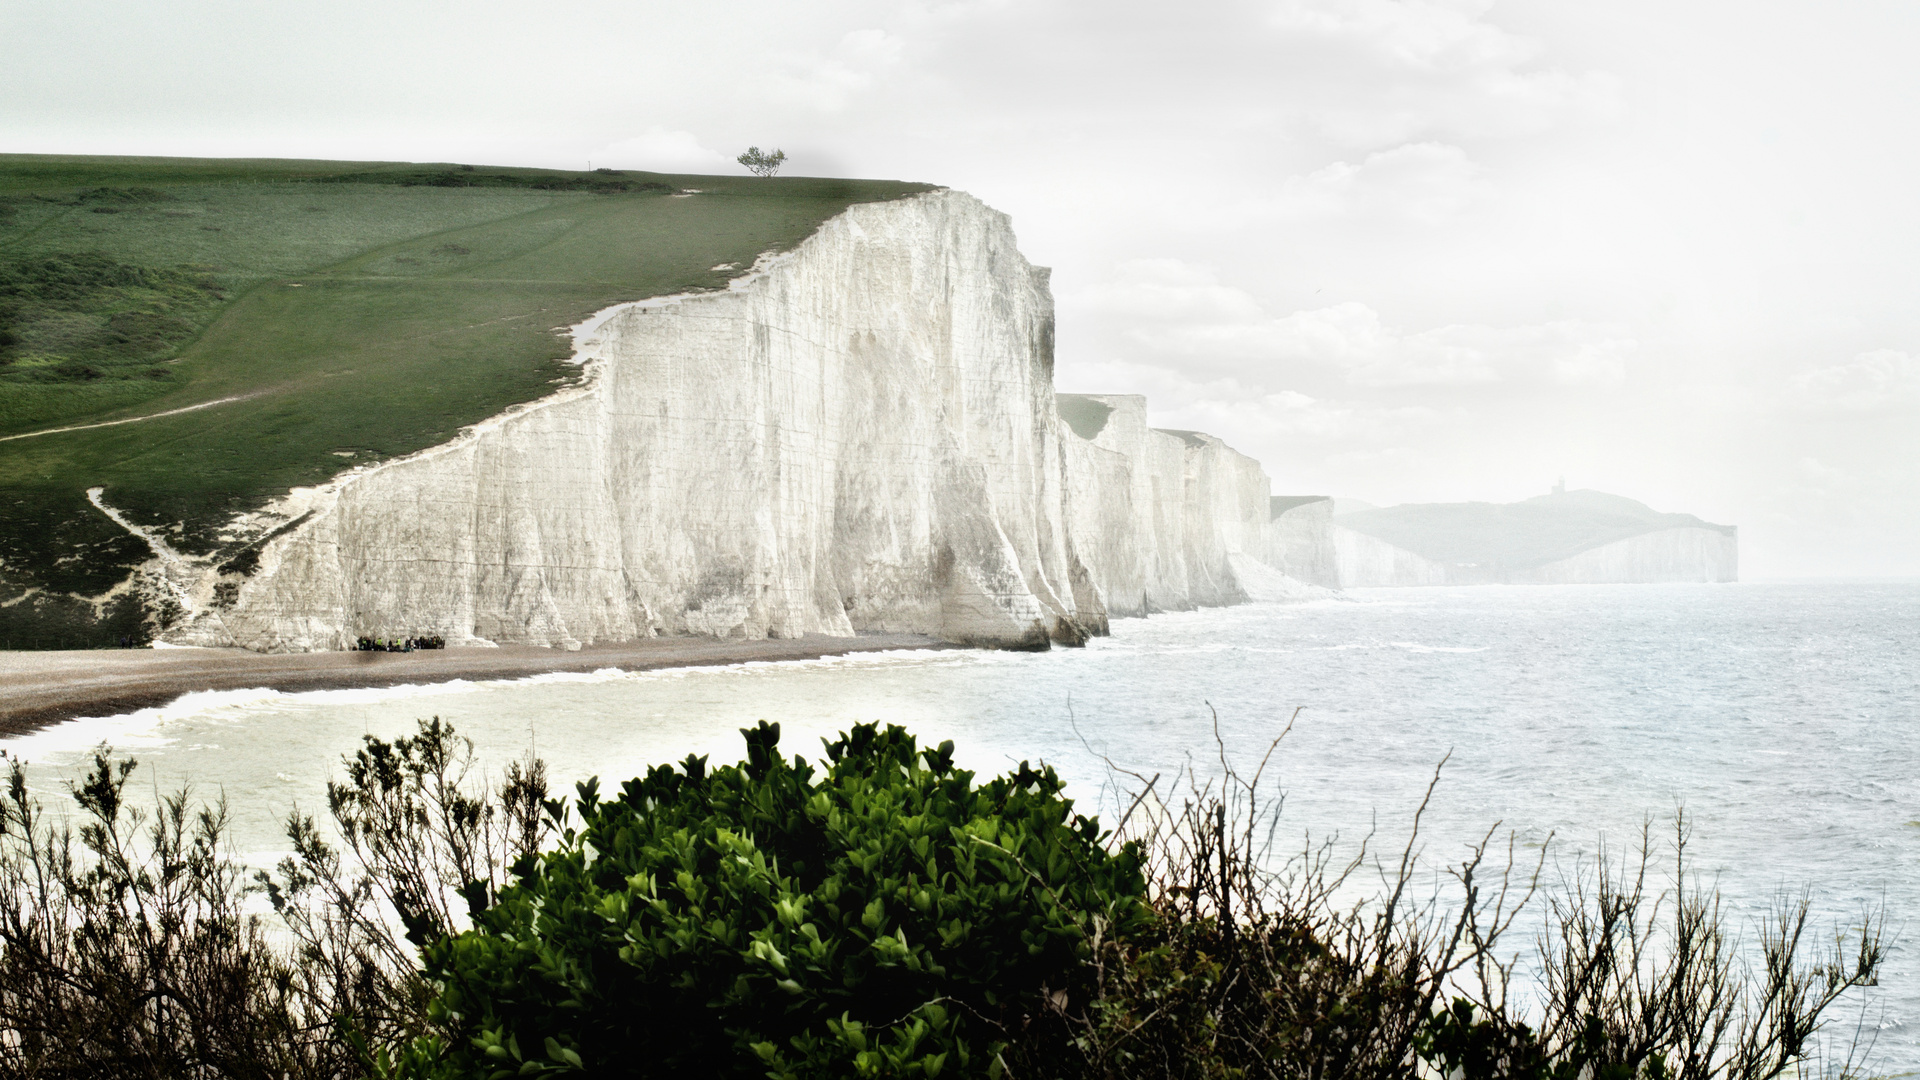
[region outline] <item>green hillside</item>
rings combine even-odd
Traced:
[[[150,614],[130,599],[98,604],[150,552],[86,501],[88,487],[138,524],[165,528],[175,547],[198,555],[218,551],[217,528],[234,514],[360,463],[414,452],[575,377],[565,328],[618,301],[720,287],[765,251],[790,248],[848,205],[930,190],[929,186],[885,181],[697,176],[383,163],[0,156],[0,645],[54,647],[143,635]]]
[[[1532,569],[1604,544],[1668,528],[1695,527],[1733,533],[1733,527],[1710,524],[1690,514],[1660,513],[1634,500],[1589,489],[1546,495],[1511,504],[1472,503],[1414,504],[1364,510],[1339,516],[1339,523],[1440,563],[1510,570]]]

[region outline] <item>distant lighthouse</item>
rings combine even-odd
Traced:
[[[1565,489],[1564,474],[1557,481],[1552,490],[1552,494],[1557,495],[1561,495],[1565,494]]]

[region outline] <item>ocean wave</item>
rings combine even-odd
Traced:
[[[932,652],[916,649],[897,649],[788,660],[751,660],[636,670],[608,667],[589,672],[549,672],[499,679],[456,679],[379,687],[339,688],[288,692],[265,688],[190,692],[164,705],[122,714],[81,717],[0,741],[7,755],[32,760],[83,754],[104,743],[123,751],[171,746],[174,740],[166,729],[184,720],[241,720],[260,715],[279,715],[305,707],[372,706],[407,700],[453,697],[524,686],[666,681],[723,673],[747,674],[787,672],[795,669],[897,666],[905,662],[938,667],[970,666],[1008,655],[989,651]]]
[[[77,718],[0,741],[0,747],[11,757],[30,759],[84,753],[104,743],[122,751],[167,746],[173,742],[165,727],[180,720],[278,705],[290,695],[266,688],[191,692],[168,704],[115,715]]]
[[[1430,654],[1434,653],[1457,654],[1477,653],[1487,651],[1491,646],[1438,646],[1410,641],[1381,641],[1376,639],[1356,642],[1350,642],[1318,647],[1318,651],[1334,651],[1367,650],[1394,648],[1417,654]]]
[[[1489,646],[1431,646],[1416,642],[1390,642],[1392,647],[1399,648],[1416,653],[1474,653],[1487,651]]]

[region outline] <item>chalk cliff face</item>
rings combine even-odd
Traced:
[[[1055,398],[1052,382],[1053,313],[1046,272],[1020,256],[1007,218],[961,193],[946,191],[854,207],[722,293],[636,301],[575,330],[582,384],[489,420],[439,448],[352,472],[236,523],[236,533],[260,538],[247,556],[204,571],[182,594],[192,615],[165,640],[286,651],[344,648],[358,637],[441,636],[451,644],[518,643],[564,647],[677,633],[752,638],[890,631],[998,647],[1043,648],[1106,632],[1108,616],[1320,595],[1270,567],[1270,487],[1260,465],[1207,434],[1150,430],[1141,397]]]
[[[1341,580],[1333,533],[1333,499],[1323,496],[1274,496],[1272,500],[1267,563],[1280,572],[1299,581],[1328,588],[1339,588]]]
[[[1722,529],[1683,527],[1662,530],[1609,543],[1541,567],[1511,575],[1513,582],[1578,584],[1705,582],[1732,582],[1738,580],[1738,535]]]
[[[1239,453],[1214,436],[1192,431],[1156,432],[1173,435],[1184,443],[1184,522],[1188,600],[1195,606],[1216,606],[1240,603],[1251,598],[1236,573],[1234,556],[1257,561],[1267,556],[1270,515],[1270,482],[1257,461]]]
[[[1060,395],[1076,543],[1086,551],[1097,591],[1111,616],[1141,616],[1156,611],[1192,609],[1187,568],[1186,446],[1178,437],[1147,427],[1145,398],[1134,395]]]
[[[1135,410],[1110,406],[1128,399],[1059,395],[1066,424],[1062,436],[1070,528],[1076,554],[1089,569],[1089,583],[1110,617],[1139,617],[1157,608],[1149,602],[1149,580],[1160,540],[1155,528],[1156,505],[1147,462],[1143,457],[1144,398],[1137,411],[1138,425],[1132,425]],[[1096,419],[1076,426],[1075,421],[1090,412]]]
[[[1063,425],[1071,536],[1103,608],[1114,617],[1259,600],[1301,600],[1325,594],[1271,566],[1270,481],[1259,464],[1209,434],[1149,429],[1142,396],[1061,394],[1058,399]]]
[[[574,331],[581,383],[486,421],[440,447],[345,474],[232,523],[235,542],[254,541],[219,566],[175,556],[156,540],[153,566],[187,615],[162,635],[166,641],[284,651],[346,648],[358,637],[440,636],[452,644],[517,643],[565,647],[673,633],[750,638],[899,631],[994,647],[1043,648],[1107,632],[1108,618],[1239,602],[1314,599],[1339,586],[1546,582],[1733,580],[1738,569],[1735,531],[1597,492],[1562,492],[1505,508],[1474,504],[1405,507],[1335,522],[1327,498],[1274,498],[1261,465],[1206,433],[1152,429],[1140,396],[1054,394],[1049,274],[1020,256],[1007,218],[960,192],[942,191],[853,207],[721,292],[622,304]]]
[[[1369,535],[1335,523],[1330,528],[1340,586],[1348,587],[1445,585],[1449,583],[1448,567]]]
[[[752,638],[872,630],[916,632],[991,646],[1040,647],[1104,630],[1106,615],[1068,533],[1070,506],[1051,383],[1053,314],[1046,273],[1020,256],[1007,218],[962,193],[943,191],[892,202],[856,205],[731,292],[628,304],[578,336],[590,373],[584,385],[500,416],[440,448],[347,475],[322,490],[298,492],[276,511],[300,523],[262,546],[254,572],[200,583],[211,602],[171,639],[278,651],[341,648],[363,635],[440,634],[451,643],[512,642],[559,646],[683,633]]]

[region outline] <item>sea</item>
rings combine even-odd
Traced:
[[[1421,808],[1416,846],[1433,874],[1491,834],[1496,857],[1544,867],[1547,888],[1595,858],[1629,855],[1648,827],[1662,844],[1683,812],[1698,885],[1719,891],[1730,927],[1748,943],[1782,898],[1809,897],[1818,938],[1829,942],[1874,914],[1894,942],[1878,987],[1852,996],[1833,1012],[1832,1034],[1870,1040],[1878,1073],[1920,1071],[1920,581],[1698,584],[1358,589],[1337,600],[1210,609],[1115,621],[1110,636],[1052,652],[916,651],[636,673],[613,671],[374,690],[204,693],[129,715],[84,719],[0,742],[51,805],[102,743],[139,760],[135,782],[151,794],[186,786],[231,808],[237,850],[264,866],[279,857],[288,810],[324,811],[324,785],[366,735],[394,738],[436,715],[473,740],[482,767],[495,771],[532,751],[565,784],[596,774],[607,789],[653,765],[700,753],[719,763],[744,756],[739,729],[763,719],[780,723],[785,751],[820,757],[821,740],[860,722],[901,723],[927,744],[953,739],[963,766],[993,774],[1027,761],[1054,765],[1083,809],[1112,822],[1142,779],[1218,781],[1225,763],[1248,776],[1284,731],[1262,777],[1262,792],[1283,798],[1276,837],[1283,852],[1322,842],[1396,861]],[[1522,921],[1508,946],[1528,953],[1533,923]],[[1672,877],[1663,858],[1655,884]]]

